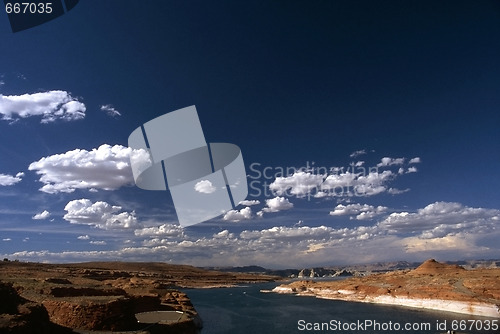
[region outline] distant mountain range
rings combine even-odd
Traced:
[[[315,277],[327,277],[350,276],[364,276],[375,273],[417,268],[422,262],[393,261],[395,262],[379,262],[367,264],[363,264],[343,266],[332,266],[304,268],[286,269],[269,269],[259,266],[253,265],[249,266],[229,267],[209,267],[204,269],[215,270],[225,272],[250,273],[256,273],[291,278],[302,277],[300,278]],[[466,269],[483,268],[500,268],[500,260],[495,260],[491,259],[487,260],[480,259],[480,260],[446,261],[445,263],[459,265]]]

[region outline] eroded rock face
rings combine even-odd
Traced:
[[[29,301],[21,297],[11,284],[3,283],[0,282],[0,333],[25,334],[49,334],[70,333],[71,330],[56,325],[50,321],[46,309],[41,305],[37,303]]]
[[[13,287],[12,284],[2,283],[0,281],[0,300],[2,301],[0,304],[0,313],[5,314],[13,314],[17,313],[17,306],[23,303],[26,302],[23,298],[21,298],[17,292]]]
[[[184,293],[176,291],[168,292],[165,296],[153,295],[130,295],[120,289],[87,289],[54,290],[57,298],[50,298],[41,302],[47,311],[51,321],[62,326],[76,329],[117,331],[136,330],[141,328],[135,317],[136,313],[164,310],[174,310],[187,312],[196,317],[196,312],[189,299]],[[67,296],[61,296],[61,291],[69,292]]]
[[[65,300],[47,300],[42,303],[46,309],[50,318],[53,322],[66,327],[79,329],[94,330],[103,330],[116,331],[121,330],[134,329],[136,325],[134,309],[130,299],[121,297],[112,300],[100,301],[83,300],[73,302]]]

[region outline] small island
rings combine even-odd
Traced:
[[[401,270],[362,277],[354,277],[342,280],[332,281],[297,281],[274,288],[271,292],[293,294],[301,296],[313,296],[319,298],[357,302],[376,303],[453,312],[465,314],[500,318],[500,268],[485,269],[487,268],[467,270],[462,267],[438,262],[431,258],[413,270]]]

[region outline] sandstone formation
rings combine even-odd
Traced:
[[[290,293],[299,295],[348,301],[379,303],[431,309],[500,318],[500,269],[490,269],[484,268],[471,270],[467,270],[457,265],[450,265],[437,262],[431,258],[413,270],[402,270],[363,277],[355,277],[343,280],[322,282],[308,281],[297,281],[289,284],[276,287],[272,292],[283,293]]]
[[[39,304],[28,300],[20,296],[17,291],[13,288],[12,284],[6,283],[0,283],[0,333],[10,333],[15,334],[19,333],[47,334],[70,333],[71,331],[62,327],[58,326],[51,322],[46,310]]]
[[[201,320],[186,294],[177,290],[180,287],[206,287],[229,286],[242,283],[272,281],[274,277],[259,275],[223,273],[186,266],[169,265],[160,263],[94,263],[64,264],[60,265],[3,261],[0,266],[0,333],[55,334],[64,333],[90,333],[94,331],[106,331],[110,332],[137,331],[141,333],[198,333],[201,327]],[[182,315],[176,323],[162,323],[150,324],[138,323],[136,316],[138,312],[172,311]]]

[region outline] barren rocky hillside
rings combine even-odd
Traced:
[[[64,333],[92,331],[119,331],[142,330],[147,327],[142,333],[152,333],[164,331],[167,325],[170,333],[197,333],[202,324],[194,307],[185,293],[178,291],[178,288],[195,288],[227,286],[243,283],[273,281],[275,277],[259,275],[224,273],[205,270],[189,266],[158,263],[137,263],[115,262],[67,264],[46,264],[3,261],[0,265],[0,333]],[[137,323],[135,314],[150,311],[179,311],[181,315],[176,323],[151,326]]]
[[[275,288],[273,292],[314,296],[322,298],[364,302],[380,303],[441,310],[462,313],[500,317],[500,268],[467,270],[457,265],[451,265],[437,262],[431,258],[413,270],[402,270],[363,277],[355,277],[338,281],[319,282],[311,281],[298,281]]]

